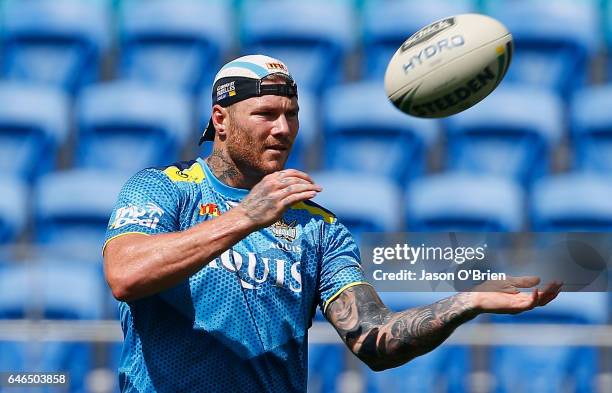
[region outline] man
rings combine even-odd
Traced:
[[[482,312],[518,312],[548,303],[560,290],[556,285],[526,295],[515,288],[536,286],[536,278],[514,279],[502,293],[462,293],[428,306],[397,313],[389,311],[362,275],[358,250],[349,232],[331,213],[309,200],[323,190],[304,172],[283,168],[299,128],[297,88],[284,63],[262,55],[244,56],[225,65],[214,80],[212,116],[202,139],[214,141],[210,157],[139,172],[125,184],[110,220],[104,251],[105,275],[115,297],[120,301],[121,321],[125,339],[120,368],[120,384],[123,392],[302,392],[306,390],[307,364],[307,331],[318,304],[353,353],[375,370],[395,367],[435,348],[458,326]]]

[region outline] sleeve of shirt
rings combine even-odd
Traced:
[[[117,202],[110,218],[106,233],[103,251],[109,241],[119,236],[131,233],[139,233],[149,235],[168,232],[173,232],[179,230],[178,218],[179,196],[177,188],[167,176],[161,172],[154,169],[145,169],[130,178],[120,191]]]
[[[330,225],[324,236],[324,241],[321,271],[318,290],[319,296],[319,305],[324,315],[328,305],[346,289],[352,286],[362,284],[368,284],[364,277],[363,271],[360,265],[360,256],[358,247],[348,229],[343,225],[337,221]]]

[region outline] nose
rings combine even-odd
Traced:
[[[290,131],[289,123],[287,119],[285,114],[281,114],[276,120],[274,124],[274,126],[272,132],[273,135],[289,135],[291,130]]]

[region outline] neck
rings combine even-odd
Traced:
[[[227,152],[220,148],[214,146],[213,151],[206,161],[211,171],[217,178],[219,180],[225,184],[232,187],[246,189],[251,189],[254,185],[258,183],[260,179],[256,179],[245,174],[237,166],[231,159],[227,153]]]

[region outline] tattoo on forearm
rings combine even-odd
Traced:
[[[255,222],[259,222],[266,214],[269,210],[273,209],[275,201],[271,198],[267,196],[260,190],[254,189],[251,195],[248,195],[242,202],[242,203],[246,209],[246,214],[249,218]]]
[[[385,307],[373,288],[368,285],[357,285],[342,292],[340,296],[332,302],[326,312],[327,317],[353,352],[375,370],[398,366],[437,347],[460,325],[477,316],[469,305],[469,293],[462,293],[442,300],[434,304],[397,313],[393,313]]]

